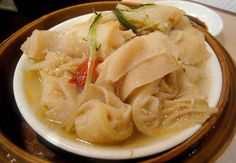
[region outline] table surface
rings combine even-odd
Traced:
[[[25,9],[21,10],[21,4],[17,4],[18,10],[18,12],[15,12],[0,10],[0,18],[4,23],[4,25],[0,25],[0,30],[3,32],[0,32],[0,42],[1,42],[20,28],[24,25],[37,18],[41,16],[54,10],[62,8],[73,4],[71,3],[66,3],[63,1],[64,3],[53,8],[48,9],[43,12],[35,14],[36,15],[31,15],[30,10],[29,12],[25,12],[24,13]],[[231,56],[235,62],[236,60],[236,14],[232,14],[232,13],[214,8],[211,8],[215,11],[220,15],[223,21],[224,25],[223,31],[217,36],[216,37],[218,41],[222,44]],[[236,157],[235,153],[236,149],[236,135],[233,140],[229,146],[216,162],[219,163],[232,163],[236,162]],[[142,2],[152,2],[156,0],[125,0],[123,1]],[[28,0],[19,0],[23,2]],[[78,2],[73,1],[77,4],[80,2]]]

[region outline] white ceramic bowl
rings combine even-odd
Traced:
[[[21,113],[24,118],[28,123],[38,134],[49,142],[53,144],[58,147],[70,152],[84,156],[96,158],[107,159],[129,159],[142,157],[162,152],[171,148],[183,142],[197,132],[201,125],[197,125],[187,129],[180,133],[170,138],[159,140],[154,138],[150,138],[147,142],[141,145],[135,147],[131,145],[132,146],[106,146],[92,145],[78,141],[68,139],[62,135],[57,133],[40,121],[32,107],[26,97],[23,80],[24,75],[23,75],[29,62],[27,57],[24,53],[20,59],[18,63],[15,71],[14,76],[13,86],[15,99],[18,107]],[[216,56],[210,46],[206,43],[207,48],[212,55],[209,61],[207,68],[211,72],[212,76],[213,83],[214,84],[210,85],[208,97],[209,98],[208,102],[210,106],[216,106],[220,96],[222,83],[222,74],[219,62]],[[80,16],[69,20],[57,25],[49,30],[59,30],[71,25],[82,21],[87,19],[91,14],[87,14],[89,15]]]

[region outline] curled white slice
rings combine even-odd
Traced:
[[[167,36],[160,32],[156,31],[157,32],[150,33],[149,35],[138,37],[136,37],[128,42],[118,49],[108,58],[107,59],[108,61],[106,71],[106,80],[114,82],[120,79],[121,78],[128,72],[136,66],[149,59],[159,55],[162,54],[166,53],[174,56],[177,58],[179,54],[179,51],[175,44],[174,44],[169,40]]]
[[[155,95],[156,96],[161,100],[172,99],[176,97],[179,92],[179,87],[177,77],[177,73],[175,72],[171,72],[173,73],[170,73],[161,79],[160,81],[159,88],[158,86],[159,91],[156,92]]]
[[[154,131],[154,130],[158,129],[162,122],[160,117],[161,113],[161,107],[158,98],[150,95],[146,95],[142,94],[135,99],[133,103],[132,114],[133,120],[138,130],[144,134],[149,135],[153,135]]]
[[[212,112],[207,103],[205,100],[196,100],[192,99],[194,100],[186,100],[180,101],[182,100],[165,101],[164,105],[163,114],[166,118],[164,119],[163,124],[166,128],[167,129],[174,130],[178,130],[197,124],[201,124],[207,120],[205,119],[208,119],[212,113]]]
[[[121,99],[125,99],[137,88],[157,80],[174,71],[175,71],[181,67],[175,57],[169,54],[164,53],[150,59],[140,64],[127,73],[122,82],[122,86],[120,90],[120,95]]]

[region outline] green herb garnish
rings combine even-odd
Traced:
[[[128,21],[122,13],[122,11],[118,9],[116,9],[115,11],[114,9],[114,14],[115,14],[119,21],[125,28],[130,29],[135,33],[136,33],[136,27]]]
[[[137,14],[136,18],[130,17],[131,21],[133,19],[136,24],[136,25],[132,24],[129,20],[128,22],[129,16],[128,12],[129,13],[134,12],[141,8],[150,6],[154,6],[156,4],[151,3],[149,4],[141,4],[136,6],[130,7],[132,8],[121,10],[123,9],[116,9],[114,12],[114,13],[118,19],[119,21],[125,28],[130,29],[135,33],[139,33],[140,32],[144,29],[149,29],[147,28],[155,25],[151,25],[146,22],[146,20]],[[142,29],[136,29],[139,27],[135,26],[138,24],[137,23],[141,25],[142,27],[143,25]],[[126,15],[124,14],[127,13]]]
[[[97,26],[101,17],[101,13],[99,13],[99,14],[95,12],[96,16],[90,27],[88,35],[88,39],[90,42],[90,53],[88,61],[88,65],[86,81],[85,80],[85,85],[84,89],[87,89],[88,85],[91,83],[92,77],[93,72],[96,58],[97,56],[97,52],[99,49],[101,45],[100,43],[98,46],[97,39],[97,33],[96,35],[97,30]]]
[[[95,12],[96,16],[90,27],[88,37],[91,43],[92,52],[91,52],[93,55],[95,50],[96,51],[99,49],[100,45],[98,45],[96,37],[97,26],[99,21],[101,18],[101,13],[99,13]]]

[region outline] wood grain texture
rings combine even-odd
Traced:
[[[1,94],[0,103],[0,155],[3,158],[6,154],[6,160],[9,153],[11,155],[21,162],[23,160],[29,162],[67,162],[78,161],[89,162],[93,161],[100,162],[110,162],[110,160],[96,160],[68,153],[57,148],[38,136],[28,125],[21,116],[15,103],[12,88],[13,73],[17,63],[22,53],[20,50],[21,45],[32,32],[35,29],[49,29],[57,24],[74,17],[85,14],[90,13],[94,10],[98,11],[114,9],[118,2],[101,2],[97,3],[92,3],[73,6],[57,11],[42,17],[18,30],[18,31],[3,42],[0,46],[0,90]],[[153,156],[133,160],[133,161],[158,162],[172,161],[171,162],[181,161],[202,162],[215,160],[224,150],[230,143],[236,131],[236,123],[235,119],[236,115],[236,86],[235,69],[232,61],[225,49],[219,44],[219,42],[203,29],[195,25],[195,27],[204,32],[206,36],[206,40],[215,52],[220,62],[223,73],[223,88],[219,103],[218,104],[219,112],[210,117],[200,130],[182,144],[167,151]],[[124,4],[132,5],[132,3],[126,3]]]

